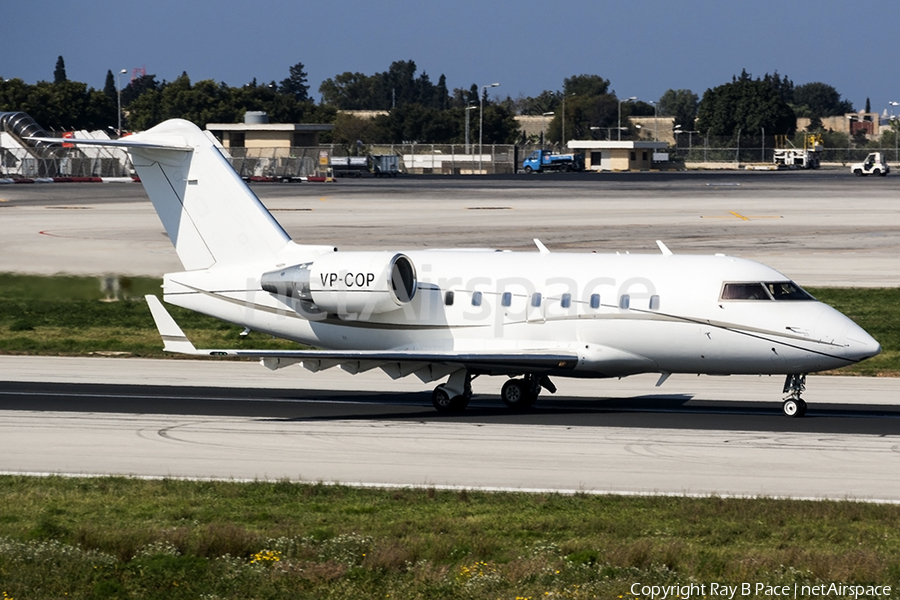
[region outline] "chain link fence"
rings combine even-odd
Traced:
[[[231,148],[223,151],[238,174],[245,179],[264,179],[289,180],[313,176],[328,176],[336,171],[335,164],[349,165],[351,156],[381,155],[397,156],[401,173],[459,175],[508,174],[517,172],[523,159],[540,145],[516,145],[484,144],[479,151],[478,144],[374,144],[358,148],[330,146],[287,148]],[[0,179],[68,177],[73,178],[101,177],[109,178],[134,176],[134,170],[127,152],[120,149],[55,147],[30,148],[0,145]],[[774,164],[774,146],[770,145],[715,146],[706,144],[706,139],[695,139],[697,144],[679,145],[670,149],[670,160],[696,165],[701,164],[725,167],[729,165]],[[870,152],[882,151],[889,161],[900,163],[900,148],[867,146],[862,148],[826,148],[819,152],[820,163],[843,166],[863,161]]]
[[[38,148],[11,147],[0,147],[0,178],[9,179],[28,178],[32,179],[53,178],[129,177],[133,175],[133,168],[126,152],[117,149],[91,148],[86,151],[76,148],[48,147]]]

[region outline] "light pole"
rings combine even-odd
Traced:
[[[900,144],[898,144],[898,134],[900,134],[900,128],[897,127],[898,123],[895,119],[893,112],[893,106],[900,106],[900,102],[892,101],[888,103],[891,107],[891,115],[890,119],[894,128],[895,146],[895,161],[900,161]]]
[[[470,153],[470,135],[469,137],[470,129],[470,120],[469,111],[476,109],[474,106],[467,106],[465,109],[465,113],[466,117],[465,122],[465,153],[468,154]]]
[[[562,101],[562,118],[561,147],[564,147],[566,142],[565,137],[565,128],[566,124],[565,115],[565,105],[567,96],[564,93]],[[575,94],[573,93],[568,96],[574,96]]]
[[[654,141],[659,141],[658,134],[658,102],[654,101],[649,102],[654,106]]]
[[[501,83],[493,83],[488,85],[482,86],[482,92],[480,96],[480,117],[479,140],[479,174],[481,174],[482,168],[482,153],[483,131],[483,101],[486,93],[486,89],[490,87],[499,87]]]
[[[121,105],[121,75],[127,73],[127,69],[122,69],[117,76],[117,91],[118,105],[117,112],[118,122],[117,135],[121,137],[122,126],[121,121],[122,114]]]
[[[762,138],[761,147],[761,162],[765,163],[765,128],[761,127]]]
[[[621,107],[623,103],[636,100],[637,98],[635,95],[626,99],[618,101],[618,141],[621,141]]]
[[[542,121],[541,140],[541,149],[544,149],[545,143],[545,136],[544,134],[546,122],[546,116],[547,117],[554,116],[556,112],[544,112],[541,117],[545,117]]]

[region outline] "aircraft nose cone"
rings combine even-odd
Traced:
[[[844,332],[843,337],[846,357],[854,361],[860,361],[878,355],[881,351],[881,346],[875,339],[859,326],[851,322]]]

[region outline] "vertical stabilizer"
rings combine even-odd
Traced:
[[[212,141],[196,125],[184,120],[176,119],[167,121],[149,130],[126,139],[130,142],[143,142],[149,145],[128,145],[135,168],[186,270],[210,268],[213,264],[233,264],[272,256],[289,242],[290,238],[232,167]]]

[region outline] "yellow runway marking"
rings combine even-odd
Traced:
[[[701,218],[708,219],[726,219],[737,218],[746,221],[761,219],[781,219],[784,217],[775,215],[755,216],[746,216],[734,211],[729,211],[729,215],[723,215],[701,216]]]

